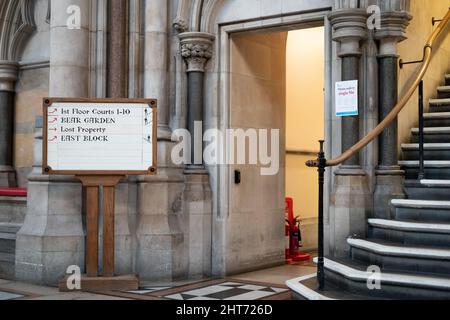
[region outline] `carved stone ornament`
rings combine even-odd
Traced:
[[[212,44],[214,39],[213,35],[207,33],[193,32],[187,32],[179,35],[181,42],[181,55],[185,60],[187,64],[187,72],[204,72],[206,63],[212,56]]]

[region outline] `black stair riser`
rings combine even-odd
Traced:
[[[348,279],[336,273],[326,269],[325,274],[326,283],[329,282],[335,286],[352,293],[357,294],[387,299],[399,299],[410,300],[414,299],[421,300],[446,300],[450,299],[450,290],[448,291],[433,289],[428,289],[413,287],[409,287],[386,284],[382,284],[380,290],[369,290],[366,282],[359,282]]]
[[[429,112],[431,113],[448,112],[450,112],[450,104],[434,105],[435,104],[431,105],[430,103]]]
[[[397,208],[393,208],[392,211],[393,211],[392,215],[395,220],[416,222],[433,223],[450,223],[450,213],[448,210],[438,209],[410,208],[406,208],[401,207]]]
[[[448,120],[447,118],[443,119],[431,118],[427,118],[429,119],[424,119],[424,126],[427,127],[450,127],[450,117]]]
[[[424,159],[427,160],[437,160],[439,161],[450,160],[450,150],[425,150],[424,155]],[[419,151],[407,150],[403,150],[403,160],[419,160]]]
[[[425,187],[406,187],[405,189],[408,199],[417,200],[428,200],[447,201],[449,200],[450,188],[443,188],[429,187],[423,186]],[[450,222],[450,219],[447,221]],[[450,216],[450,211],[449,214]]]
[[[364,263],[368,265],[372,265],[380,267],[385,272],[411,272],[431,275],[450,276],[450,260],[446,260],[416,257],[392,256],[384,255],[367,251],[363,249],[352,247],[351,250],[351,256],[353,260]]]
[[[420,232],[402,231],[385,229],[377,227],[369,227],[369,238],[374,239],[390,241],[398,243],[403,245],[410,246],[425,246],[438,247],[448,249],[450,249],[450,234],[446,234],[428,233]]]
[[[438,91],[438,98],[441,99],[445,99],[450,98],[450,92],[448,92]]]
[[[445,84],[446,86],[450,86],[450,78],[446,78],[445,80]]]
[[[425,143],[450,143],[450,134],[433,134],[425,133],[424,135],[424,139]],[[417,133],[412,133],[411,143],[419,143],[419,134]]]
[[[12,262],[0,261],[0,279],[11,280],[13,280],[15,277],[15,263],[13,260]]]
[[[5,239],[0,239],[0,252],[3,253],[15,253],[15,240]]]
[[[425,178],[428,179],[437,179],[450,180],[450,168],[425,168]],[[406,168],[402,168],[405,172],[405,178],[409,180],[419,179],[418,178],[418,168],[408,168],[404,167]]]

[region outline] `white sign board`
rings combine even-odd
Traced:
[[[335,93],[335,98],[336,116],[358,116],[358,80],[353,80],[351,81],[336,82]]]
[[[75,100],[71,101],[64,99],[44,99],[44,172],[51,174],[86,174],[90,173],[105,174],[135,174],[154,173],[156,165],[156,100],[133,100],[123,101],[105,99],[88,102]]]

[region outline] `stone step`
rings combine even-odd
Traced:
[[[450,201],[417,200],[407,199],[391,199],[392,215],[395,220],[406,221],[411,221],[429,223],[450,223]]]
[[[392,220],[376,219],[369,219],[369,238],[390,241],[409,246],[410,245],[418,245],[447,248],[450,248],[450,224],[425,223],[419,222],[412,222]]]
[[[448,87],[450,84],[450,74],[446,74],[445,77],[445,83]]]
[[[450,98],[450,85],[445,85],[447,86],[442,86],[438,87],[437,92],[438,90],[438,97],[441,99],[445,99]]]
[[[449,181],[447,180],[423,180],[425,183],[417,180],[406,180],[404,185],[406,194],[408,199],[416,200],[431,200],[444,201],[449,200],[450,189],[450,185],[448,185],[437,183],[426,183],[430,181]]]
[[[450,99],[448,98],[444,99],[430,99],[429,102],[429,112],[433,113],[436,112],[450,112]]]
[[[424,143],[424,156],[425,160],[450,160],[450,143]],[[419,143],[414,143],[412,144],[402,144],[401,148],[404,160],[419,160]]]
[[[427,143],[450,143],[450,127],[425,127],[424,130],[424,142]],[[412,134],[411,142],[414,143],[419,143],[419,128],[415,128],[411,129],[411,136]]]
[[[373,273],[367,271],[368,265],[360,264],[350,261],[337,261],[326,259],[324,260],[326,283],[330,283],[355,294],[359,294],[374,297],[394,299],[428,299],[426,300],[450,299],[450,278],[440,276],[420,275],[404,273],[398,273],[382,272],[379,276],[380,288],[375,290],[369,289],[368,283],[373,284]]]
[[[435,113],[425,113],[424,116],[424,121],[425,127],[450,127],[450,112],[437,112]]]
[[[424,162],[425,168],[425,174],[427,179],[450,179],[450,161],[428,160]],[[409,161],[399,161],[399,164],[405,172],[405,178],[409,180],[409,179],[413,180],[418,179],[419,167],[419,161],[407,160]]]
[[[351,255],[352,259],[370,265],[375,265],[381,268],[383,272],[405,272],[427,274],[450,276],[450,249],[416,247],[410,246],[406,246],[396,243],[388,243],[377,240],[347,239],[351,249]]]
[[[0,278],[9,280],[14,279],[15,273],[15,254],[13,253],[6,253],[0,252]]]
[[[14,254],[15,252],[16,235],[19,230],[21,226],[20,224],[0,223],[0,253],[10,253]]]

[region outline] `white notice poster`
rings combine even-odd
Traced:
[[[75,102],[53,102],[46,110],[47,121],[46,128],[46,166],[43,170],[51,173],[68,171],[73,172],[99,171],[103,172],[148,171],[155,166],[154,159],[155,125],[154,127],[155,115],[154,110],[150,104],[140,103],[107,103],[97,102],[93,103]]]
[[[358,80],[353,80],[351,81],[336,82],[335,93],[336,116],[358,116]]]

